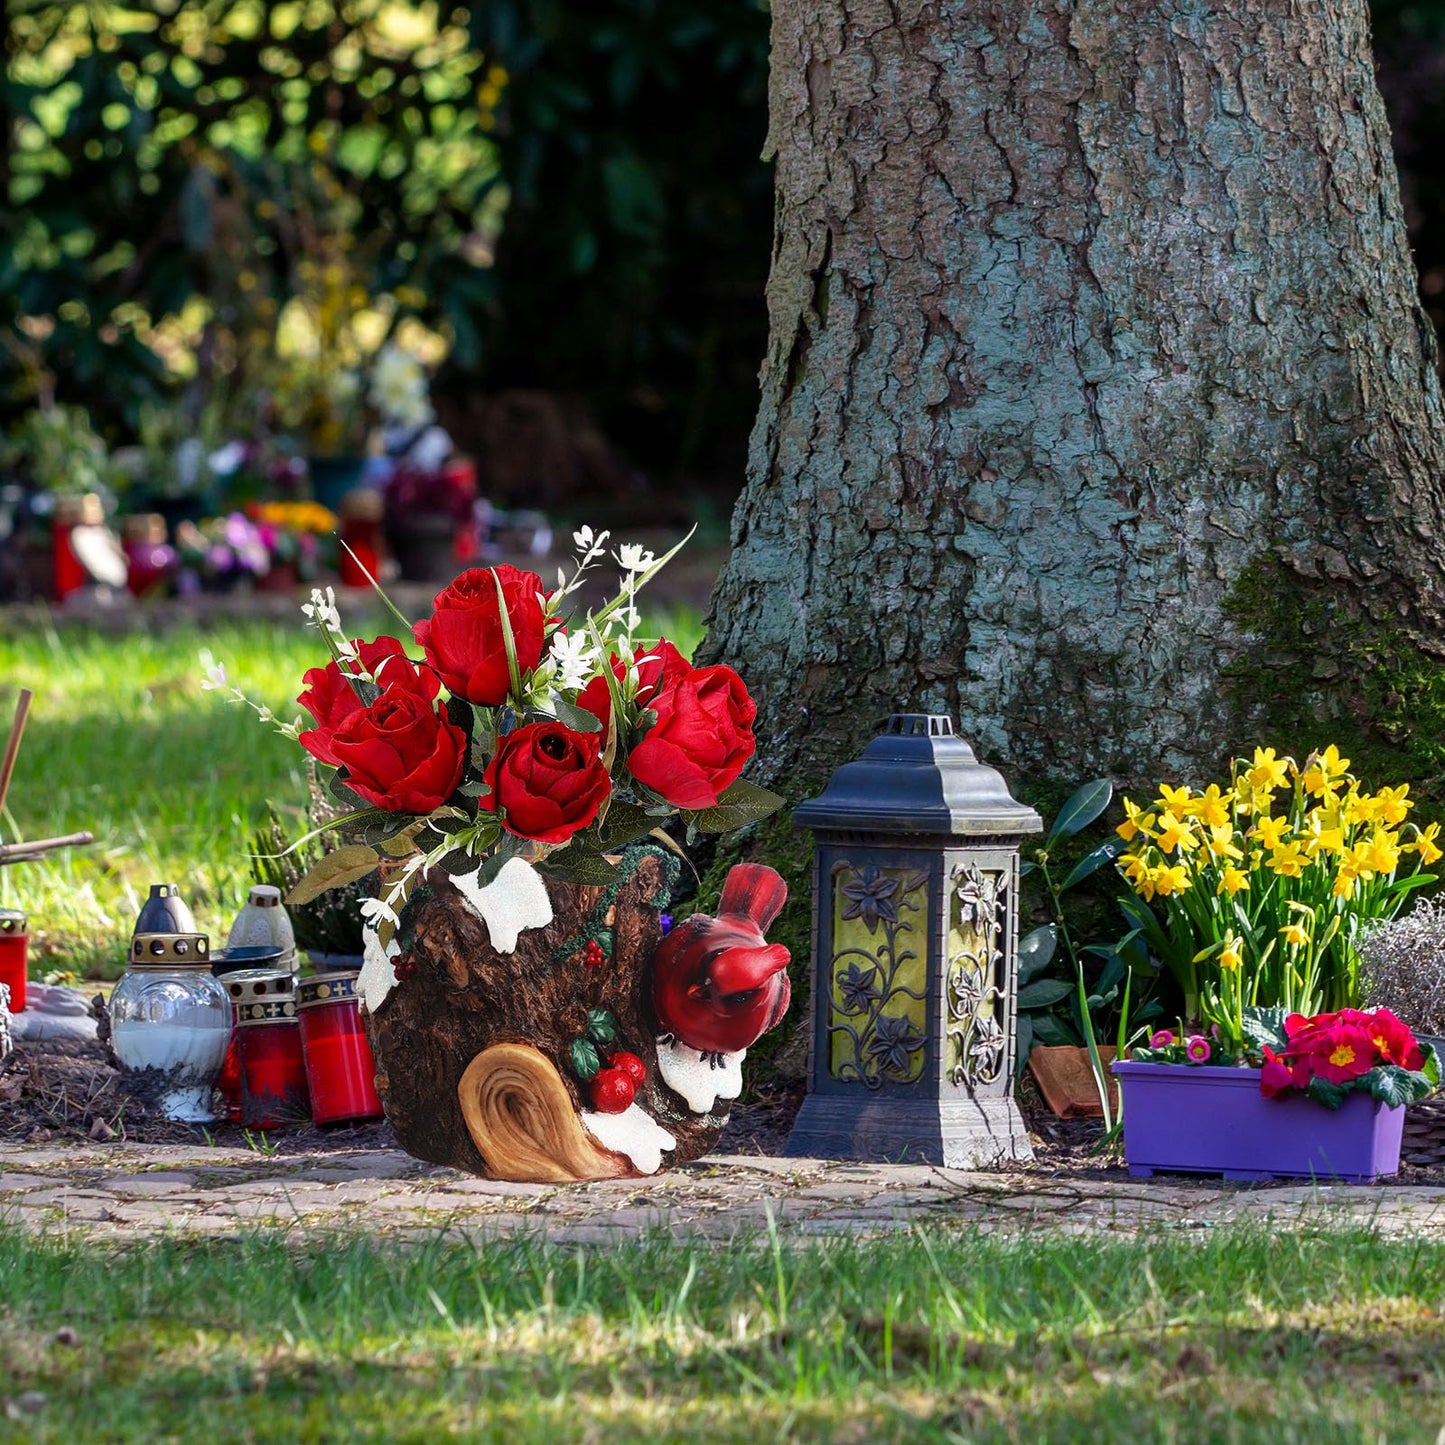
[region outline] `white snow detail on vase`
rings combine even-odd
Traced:
[[[677,1040],[665,1044],[666,1034],[657,1040],[658,1069],[664,1082],[684,1099],[691,1111],[700,1114],[713,1113],[716,1100],[734,1101],[742,1091],[742,1063],[746,1056],[746,1050],[720,1054],[705,1054]]]
[[[583,1111],[581,1117],[584,1126],[606,1149],[626,1155],[638,1171],[645,1174],[655,1173],[660,1168],[662,1152],[676,1147],[676,1138],[653,1119],[651,1115],[635,1103],[622,1112],[608,1114]]]
[[[368,924],[363,930],[363,963],[357,979],[356,994],[361,1006],[374,1015],[397,983],[393,961],[400,953],[400,946],[394,938],[383,948],[375,928]]]
[[[486,924],[493,949],[500,954],[510,954],[515,951],[519,934],[524,930],[545,927],[553,921],[553,912],[544,881],[532,866],[520,858],[512,858],[503,864],[493,881],[483,887],[478,884],[480,869],[474,874],[453,877],[452,881],[469,908]]]

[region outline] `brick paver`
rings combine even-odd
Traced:
[[[487,1181],[418,1161],[398,1151],[338,1148],[308,1155],[266,1155],[235,1147],[118,1144],[90,1147],[22,1146],[8,1149],[0,1166],[0,1217],[37,1233],[74,1233],[116,1243],[170,1232],[208,1234],[270,1226],[304,1234],[350,1229],[404,1236],[445,1230],[476,1237],[533,1234],[564,1242],[602,1242],[655,1230],[725,1239],[774,1227],[786,1235],[876,1234],[923,1222],[965,1224],[992,1230],[1134,1231],[1148,1227],[1203,1229],[1239,1218],[1356,1227],[1445,1238],[1445,1188],[1400,1185],[1354,1186],[1296,1183],[1239,1188],[1214,1180],[1072,1177],[743,1156],[714,1156],[650,1178],[564,1186]]]

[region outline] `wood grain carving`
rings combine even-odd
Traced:
[[[462,1114],[472,1139],[485,1162],[488,1177],[525,1182],[558,1182],[621,1177],[633,1172],[628,1159],[603,1148],[586,1133],[562,1078],[545,1056],[529,1045],[502,1043],[483,1050],[468,1065],[457,1088]]]

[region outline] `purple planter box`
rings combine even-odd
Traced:
[[[1119,1062],[1111,1066],[1123,1090],[1125,1159],[1131,1175],[1145,1178],[1160,1170],[1220,1174],[1230,1180],[1259,1180],[1274,1177],[1308,1177],[1347,1183],[1366,1183],[1398,1172],[1405,1109],[1387,1106],[1363,1093],[1351,1094],[1337,1112],[1299,1094],[1273,1101],[1260,1094],[1258,1070],[1169,1064]]]

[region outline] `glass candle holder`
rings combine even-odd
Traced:
[[[338,565],[342,585],[348,587],[366,587],[381,576],[381,567],[384,554],[383,527],[384,504],[381,492],[373,488],[360,488],[346,495],[340,506],[341,539],[346,545],[341,551]]]
[[[18,1013],[26,1008],[28,935],[26,914],[15,909],[0,909],[0,983],[8,985],[10,992],[9,1012]]]
[[[382,1117],[383,1111],[374,1083],[376,1069],[372,1051],[360,1017],[356,990],[357,972],[333,973],[301,980],[298,986],[298,1013],[313,1119],[320,1126]]]
[[[202,934],[148,934],[138,934],[131,940],[128,969],[112,993],[109,1005],[112,1047],[133,1088],[144,1097],[153,1097],[165,1116],[187,1122],[210,1122],[216,1117],[212,1105],[213,1088],[224,1059],[231,1032],[231,1004],[225,990],[211,974],[208,938]]]
[[[241,1076],[241,1124],[250,1129],[277,1128],[307,1121],[310,1111],[305,1067],[297,1018],[293,976],[285,970],[250,970],[225,975],[224,985],[235,1005],[236,1044]]]

